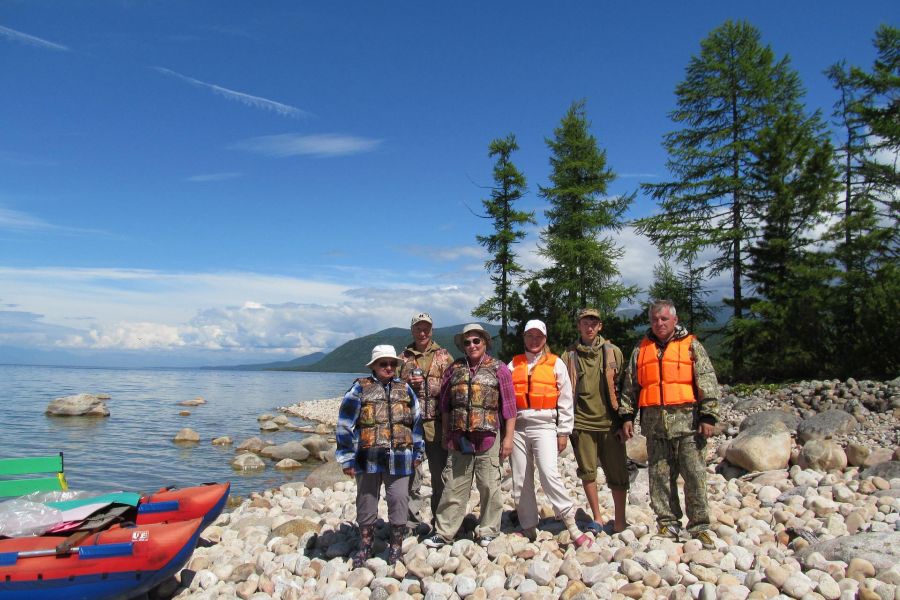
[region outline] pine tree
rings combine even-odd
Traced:
[[[493,173],[494,183],[489,199],[481,200],[488,216],[493,222],[494,234],[486,236],[476,235],[477,241],[491,253],[492,258],[485,263],[485,267],[491,274],[491,279],[494,284],[494,295],[484,300],[472,313],[475,317],[502,322],[499,332],[501,359],[511,358],[515,344],[511,343],[509,327],[511,306],[514,302],[521,302],[518,298],[514,299],[515,289],[515,280],[523,274],[523,269],[517,262],[513,246],[525,237],[523,226],[535,222],[534,213],[515,210],[512,205],[524,195],[526,188],[526,179],[509,158],[519,147],[513,134],[493,140],[489,147],[489,157],[496,157]]]
[[[549,186],[540,188],[539,194],[549,202],[550,207],[545,213],[549,223],[541,235],[540,254],[550,261],[550,266],[536,274],[544,292],[553,298],[552,305],[546,308],[545,318],[551,343],[564,344],[575,338],[574,316],[580,307],[596,306],[604,316],[604,322],[609,322],[622,300],[633,297],[637,290],[620,282],[617,264],[624,252],[607,233],[620,231],[624,225],[623,216],[634,196],[607,196],[608,186],[616,177],[606,165],[606,152],[600,149],[596,139],[590,132],[583,100],[572,104],[547,144],[551,151],[550,163],[552,168]]]
[[[730,272],[732,285],[732,321],[737,324],[746,316],[745,272],[748,262],[747,248],[757,234],[758,194],[754,192],[751,171],[753,167],[752,145],[761,131],[772,124],[777,115],[796,112],[802,92],[798,76],[789,66],[788,57],[776,61],[771,48],[761,44],[759,31],[748,23],[727,21],[702,41],[699,55],[692,58],[686,70],[686,78],[676,87],[677,107],[669,117],[684,128],[665,135],[664,145],[669,154],[668,167],[674,177],[673,181],[642,186],[659,204],[662,214],[638,220],[638,229],[655,243],[664,257],[689,258],[708,248],[718,251],[707,267],[708,274]],[[739,329],[733,329],[731,337],[732,376],[740,380],[744,375],[744,337]]]

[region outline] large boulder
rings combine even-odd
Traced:
[[[199,442],[200,438],[199,433],[194,430],[190,428],[183,428],[174,436],[173,441],[176,443],[195,443]]]
[[[104,400],[95,395],[82,393],[76,395],[56,398],[46,407],[45,414],[51,416],[94,416],[105,417],[110,415],[110,411],[106,406]]]
[[[845,433],[850,433],[856,430],[858,425],[856,418],[843,410],[831,409],[804,420],[799,424],[797,431],[800,441],[804,443],[812,439],[829,439]]]
[[[247,452],[245,453],[239,454],[230,462],[231,468],[237,471],[250,471],[265,470],[266,466],[265,462],[255,454]]]
[[[257,453],[261,452],[263,448],[269,445],[258,437],[255,436],[243,441],[235,448],[235,452],[238,453],[246,452]]]
[[[860,478],[862,479],[870,477],[880,477],[889,481],[892,479],[900,478],[900,461],[892,460],[891,461],[883,462],[868,468],[860,473]]]
[[[843,470],[847,465],[848,460],[846,454],[841,446],[830,440],[825,440],[813,439],[805,443],[800,453],[799,459],[799,463],[802,468],[823,472],[838,470]]]
[[[268,458],[279,460],[289,458],[298,461],[303,461],[309,458],[310,452],[300,441],[292,441],[283,444],[268,446],[262,449],[261,455]]]
[[[802,550],[799,555],[802,559],[814,552],[820,553],[828,561],[841,561],[848,563],[854,558],[862,558],[868,561],[879,571],[888,569],[900,560],[900,530],[889,532],[865,533],[847,536],[841,536],[831,540],[814,543]]]
[[[786,426],[778,420],[771,423],[742,431],[729,445],[726,451],[726,460],[730,463],[738,466],[750,472],[766,471],[786,468],[789,463],[792,445],[791,435]]]
[[[309,457],[325,462],[328,460],[329,455],[333,456],[333,453],[336,446],[335,443],[331,442],[327,439],[319,435],[311,435],[299,442],[309,451]]]
[[[783,423],[790,432],[796,432],[798,426],[801,421],[800,417],[792,412],[776,409],[759,412],[748,416],[741,422],[739,427],[740,431],[760,426],[767,426],[776,421]]]
[[[349,481],[351,478],[344,474],[340,463],[334,462],[326,462],[312,471],[306,478],[305,483],[308,488],[328,489],[339,481]]]

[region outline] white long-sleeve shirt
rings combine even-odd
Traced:
[[[572,388],[567,368],[562,360],[558,356],[553,366],[559,393],[556,409],[545,409],[541,410],[527,409],[518,409],[517,418],[534,419],[547,418],[551,416],[556,420],[558,435],[568,435],[572,433],[574,426],[574,404]],[[526,351],[527,369],[529,374],[544,352],[533,354]],[[511,372],[514,368],[512,361],[508,365]]]

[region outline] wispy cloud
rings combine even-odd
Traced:
[[[108,232],[97,230],[63,226],[50,223],[38,217],[28,214],[24,212],[6,208],[0,206],[0,230],[24,232],[36,232],[41,231],[72,235],[97,235],[110,236]]]
[[[230,148],[248,151],[279,158],[300,155],[307,155],[324,158],[358,154],[372,151],[380,145],[382,140],[337,134],[304,135],[300,134],[280,134],[252,138],[231,144]]]
[[[621,173],[616,175],[620,178],[645,178],[650,179],[657,178],[659,175],[652,173]]]
[[[215,93],[228,99],[236,101],[250,107],[268,110],[280,115],[295,118],[310,117],[310,113],[298,108],[272,100],[237,91],[189,77],[163,67],[150,67],[156,72],[173,77],[197,87],[208,89]]]
[[[222,181],[237,178],[242,176],[242,173],[234,172],[222,172],[224,173],[200,174],[188,177],[187,180],[194,182],[209,182]]]
[[[43,48],[59,51],[72,51],[69,47],[18,31],[0,25],[0,35],[14,41]]]
[[[474,245],[469,246],[441,247],[414,245],[409,245],[404,247],[405,252],[409,254],[437,261],[451,261],[460,259],[475,260],[480,268],[487,256],[484,250],[480,246]]]

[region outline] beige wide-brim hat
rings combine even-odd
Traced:
[[[454,336],[454,343],[459,350],[464,351],[463,339],[471,333],[477,333],[485,342],[486,349],[491,349],[491,335],[479,324],[466,324],[463,329],[462,332]]]
[[[395,348],[391,345],[377,345],[372,349],[371,360],[366,365],[367,368],[371,369],[374,363],[383,358],[389,358],[399,362],[399,358],[396,353]]]

